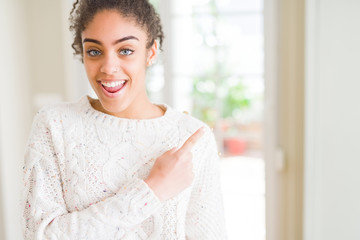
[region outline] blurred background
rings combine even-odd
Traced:
[[[151,0],[161,16],[166,37],[163,51],[148,72],[147,87],[151,100],[158,103],[165,102],[180,111],[186,111],[205,122],[214,130],[221,159],[221,172],[227,230],[229,239],[264,240],[344,240],[360,239],[360,155],[359,150],[360,124],[360,66],[360,1],[352,0]],[[20,220],[23,161],[24,149],[34,114],[42,105],[62,101],[75,101],[85,94],[95,97],[86,78],[83,66],[72,54],[72,36],[68,29],[68,18],[73,0],[0,0],[1,57],[0,120],[0,240],[22,239]]]

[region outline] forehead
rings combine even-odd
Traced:
[[[145,30],[133,19],[128,17],[124,17],[118,12],[114,10],[104,10],[95,14],[94,18],[91,20],[82,33],[82,39],[87,38],[93,38],[101,41],[105,43],[108,42],[113,42],[114,40],[122,38],[130,35],[134,36],[138,38],[140,42],[146,42],[147,35]]]

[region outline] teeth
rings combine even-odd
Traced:
[[[103,85],[107,87],[115,87],[121,85],[125,83],[125,80],[120,81],[108,82],[101,82],[102,84]]]

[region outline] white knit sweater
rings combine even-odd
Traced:
[[[157,157],[173,147],[179,146],[204,123],[186,114],[180,113],[165,105],[158,105],[166,110],[165,114],[159,118],[140,120],[118,118],[95,110],[91,105],[86,95],[75,103],[63,103],[44,107],[35,116],[25,155],[23,204],[24,208],[23,225],[25,239],[110,239],[162,239],[166,240],[179,239],[210,239],[219,240],[226,239],[224,225],[223,206],[219,178],[219,159],[213,134],[207,126],[204,135],[192,150],[195,177],[191,186],[172,199],[162,203],[143,180],[147,177]]]

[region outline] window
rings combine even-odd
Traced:
[[[264,93],[263,60],[264,56],[263,39],[263,0],[158,0],[153,2],[159,8],[165,28],[166,40],[169,47],[159,58],[158,63],[150,69],[148,83],[149,95],[154,102],[168,101],[175,109],[191,111],[192,115],[202,120],[214,129],[219,149],[222,154],[222,176],[225,210],[229,239],[265,240],[265,178],[262,145],[263,97]],[[164,92],[169,90],[173,93],[170,100]],[[165,89],[166,84],[170,84],[171,88]],[[171,74],[163,74],[168,70]]]

